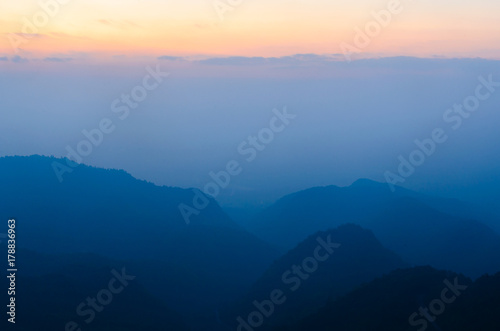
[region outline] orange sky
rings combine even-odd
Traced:
[[[224,13],[222,21],[214,6],[215,0],[58,0],[65,4],[60,4],[55,0],[44,0],[40,2],[53,4],[47,8],[51,15],[45,13],[37,1],[24,0],[19,3],[2,4],[0,19],[0,56],[48,57],[80,54],[97,57],[127,54],[140,56],[181,55],[214,55],[279,56],[300,53],[332,54],[341,52],[341,42],[353,44],[355,26],[362,28],[373,19],[369,13],[387,9],[389,1],[373,1],[359,0],[354,3],[342,0],[242,0],[242,4]],[[395,55],[500,58],[500,26],[498,22],[500,2],[496,0],[472,1],[458,1],[443,0],[438,3],[428,0],[401,0],[401,13],[391,15],[391,22],[360,51],[367,55],[391,56]],[[36,31],[25,27],[37,22],[35,18],[39,19]],[[22,32],[35,33],[23,36]]]

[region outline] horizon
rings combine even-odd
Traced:
[[[77,54],[93,57],[109,57],[127,54],[162,56],[191,56],[200,54],[246,56],[281,56],[300,53],[333,54],[342,53],[340,45],[344,43],[352,43],[356,35],[356,27],[364,30],[365,25],[377,18],[383,28],[377,42],[370,46],[368,53],[384,56],[393,55],[463,57],[475,56],[500,59],[500,51],[490,45],[498,44],[498,27],[494,13],[500,9],[500,5],[494,1],[486,1],[469,6],[466,0],[437,4],[429,0],[413,1],[364,1],[355,3],[334,3],[318,0],[304,2],[275,0],[263,2],[238,1],[230,3],[220,0],[161,3],[155,0],[120,2],[110,0],[84,2],[55,0],[43,2],[39,5],[29,2],[4,4],[2,16],[4,22],[0,31],[5,37],[0,45],[0,54],[12,54],[12,49],[18,49],[19,54],[38,54],[43,57],[72,57]],[[291,36],[286,27],[292,27],[301,32]],[[372,15],[382,11],[389,12],[389,18],[384,19],[384,15]]]
[[[500,153],[494,153],[495,147],[479,148],[500,137],[494,124],[498,117],[500,67],[497,60],[397,57],[344,60],[329,56],[298,55],[278,58],[253,58],[243,57],[192,59],[166,57],[129,65],[128,60],[118,59],[110,65],[90,65],[78,61],[0,62],[0,69],[8,62],[18,69],[5,69],[1,81],[5,111],[1,113],[0,137],[4,143],[1,155],[26,155],[37,154],[64,157],[80,148],[83,155],[76,157],[76,161],[100,167],[124,169],[135,177],[161,185],[202,188],[211,181],[210,172],[220,172],[232,159],[241,163],[243,170],[219,196],[220,204],[257,205],[267,204],[288,193],[311,187],[330,184],[347,185],[359,178],[393,182],[410,189],[478,203],[494,204],[493,196],[500,193],[500,177],[495,169]],[[432,153],[405,178],[400,176],[398,169],[402,157],[407,160],[416,148],[415,141],[426,142],[437,128],[443,130],[445,142],[436,144]],[[285,108],[292,117],[282,129],[269,131],[270,120]],[[90,135],[102,125],[109,125],[98,144],[92,144]],[[457,104],[471,103],[461,107],[476,107],[474,111],[459,111]],[[477,87],[488,98],[474,99]],[[22,98],[24,91],[30,91],[31,98]],[[251,141],[253,136],[264,142]]]
[[[500,250],[500,33],[498,0],[168,0],[23,0],[1,4],[0,22],[0,250],[5,258],[0,284],[4,309],[0,329],[7,331],[145,331],[424,331],[428,330],[499,331],[500,320]]]
[[[388,192],[394,192],[394,187],[397,190],[406,190],[418,193],[429,197],[461,200],[477,207],[481,205],[473,200],[462,199],[437,193],[433,191],[414,189],[406,187],[403,185],[397,185],[393,186],[385,181],[379,181],[369,178],[360,177],[349,183],[337,184],[339,183],[326,183],[322,185],[309,186],[296,190],[289,191],[273,197],[266,201],[262,201],[258,204],[253,204],[244,198],[238,197],[223,197],[221,202],[219,198],[219,193],[215,196],[205,192],[208,196],[212,198],[220,205],[223,210],[238,221],[244,221],[239,214],[241,209],[247,211],[250,215],[255,214],[264,210],[286,197],[299,193],[304,193],[319,188],[329,188],[333,187],[340,188],[345,188],[360,187],[360,184],[370,184],[375,183],[380,187],[385,186]],[[82,163],[71,165],[72,161],[64,157],[58,157],[51,155],[45,155],[34,154],[30,155],[10,155],[0,156],[0,160],[6,158],[28,158],[38,157],[52,160],[51,167],[55,177],[71,176],[72,172],[81,166],[93,169],[109,170],[124,173],[136,180],[152,184],[158,187],[162,187],[187,190],[198,190],[203,191],[203,188],[175,186],[158,184],[145,178],[141,179],[136,177],[125,169],[121,168],[101,168],[93,165]],[[221,191],[224,191],[225,187],[220,187]],[[263,195],[260,191],[257,195]]]

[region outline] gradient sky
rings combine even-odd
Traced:
[[[361,177],[383,181],[383,172],[397,168],[398,155],[407,155],[414,147],[414,140],[427,138],[431,130],[442,125],[443,112],[472,93],[480,76],[492,75],[500,82],[500,1],[402,0],[403,10],[362,52],[357,61],[345,62],[339,46],[341,42],[353,43],[355,26],[362,27],[371,20],[370,12],[387,8],[387,0],[245,0],[221,21],[210,0],[69,0],[47,24],[31,35],[22,36],[24,21],[42,10],[37,0],[4,2],[0,4],[0,156],[41,154],[65,157],[67,146],[75,146],[82,138],[82,129],[91,130],[104,117],[117,118],[111,110],[112,102],[141,82],[148,66],[159,66],[172,74],[140,106],[84,163],[101,167],[124,169],[136,177],[162,185],[201,188],[210,180],[209,172],[221,170],[228,161],[238,156],[237,145],[268,124],[272,109],[286,106],[299,116],[296,123],[284,133],[221,194],[218,201],[234,203],[236,195],[245,203],[253,198],[256,205],[294,191],[318,185],[347,185]],[[499,158],[499,129],[500,89],[434,157],[404,184],[411,188],[428,189],[430,181],[449,196],[482,200],[489,186],[500,194]],[[15,54],[8,37],[31,37]]]
[[[22,45],[18,54],[25,57],[74,56],[78,54],[82,56],[106,57],[122,54],[144,56],[177,55],[215,55],[280,56],[301,53],[332,54],[341,52],[339,45],[342,41],[351,43],[354,37],[354,26],[362,27],[371,20],[370,12],[386,8],[388,0],[329,1],[322,0],[244,0],[241,5],[224,15],[222,22],[213,6],[214,0],[69,0],[67,4],[61,5],[56,15],[49,20],[28,43]],[[367,54],[387,56],[399,55],[418,56],[479,57],[500,59],[500,26],[498,22],[500,2],[496,0],[468,1],[401,0],[403,10],[363,52]],[[33,22],[33,16],[42,9],[36,0],[24,0],[20,2],[2,2],[0,10],[0,55],[7,56],[14,54],[7,37],[13,33],[22,33],[24,16]]]

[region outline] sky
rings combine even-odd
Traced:
[[[356,35],[355,28],[363,29],[373,19],[372,12],[387,11],[392,1],[370,0],[345,1],[311,0],[250,0],[232,1],[237,5],[232,6],[225,0],[115,0],[60,0],[61,4],[53,0],[24,0],[16,2],[1,1],[0,10],[0,54],[7,56],[17,55],[28,58],[65,57],[91,57],[102,60],[114,56],[159,56],[163,55],[182,56],[281,56],[304,53],[327,54],[342,53],[341,43],[352,44]],[[464,1],[401,0],[396,13],[391,15],[388,23],[372,43],[361,51],[368,56],[393,56],[398,55],[427,57],[431,56],[499,58],[500,27],[498,23],[499,2],[494,0]]]
[[[469,114],[458,131],[442,119],[447,111],[474,94],[481,76],[500,82],[500,26],[498,22],[500,3],[496,0],[470,1],[395,1],[257,0],[231,1],[235,5],[209,0],[85,0],[0,2],[0,142],[0,156],[37,154],[64,157],[86,137],[84,133],[99,127],[102,120],[110,118],[115,128],[81,163],[107,168],[125,169],[134,176],[160,185],[202,188],[233,159],[240,162],[243,170],[216,199],[224,205],[266,205],[286,194],[317,185],[348,185],[361,177],[384,181],[386,171],[397,173],[400,155],[408,157],[415,148],[415,140],[429,138],[435,128],[445,128],[450,138],[401,185],[418,190],[497,205],[494,196],[500,194],[498,132],[500,89],[481,103],[479,111]],[[251,162],[238,150],[239,146],[268,127],[276,111],[285,109],[297,116],[284,131],[276,134]],[[123,97],[139,90],[145,83],[152,87],[137,105],[125,111]],[[345,53],[342,44],[356,47],[354,54]],[[374,27],[375,17],[381,22],[375,32],[365,28]],[[371,35],[363,41],[359,34],[360,29]]]

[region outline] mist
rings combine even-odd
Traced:
[[[296,56],[279,58],[210,58],[202,60],[173,57],[117,60],[111,64],[81,60],[62,62],[33,61],[22,63],[2,61],[3,71],[0,82],[3,108],[0,117],[2,156],[40,154],[66,158],[68,146],[74,149],[85,137],[81,131],[96,129],[103,118],[109,118],[116,127],[89,155],[82,158],[82,163],[99,167],[124,169],[135,177],[161,185],[200,189],[213,180],[209,173],[223,171],[230,160],[238,161],[242,169],[215,198],[225,207],[247,206],[262,207],[289,193],[314,186],[333,185],[345,186],[362,177],[384,182],[386,171],[397,172],[400,155],[407,157],[416,147],[414,141],[428,139],[435,128],[444,128],[449,137],[415,172],[398,185],[434,194],[492,204],[486,197],[500,193],[497,167],[500,155],[496,142],[500,136],[496,123],[500,120],[500,93],[495,92],[455,130],[443,118],[445,112],[474,93],[481,77],[500,81],[499,61],[479,59],[433,59],[402,57],[358,60],[350,63],[319,56]],[[148,73],[147,67],[169,73],[134,109],[130,107],[125,119],[119,119],[123,112],[113,111],[113,102],[140,84]],[[269,126],[276,109],[296,116],[283,131],[276,133],[249,162],[237,147]]]

